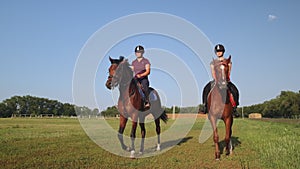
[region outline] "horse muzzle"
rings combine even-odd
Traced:
[[[106,82],[105,86],[110,90],[112,89],[112,82],[109,78]]]

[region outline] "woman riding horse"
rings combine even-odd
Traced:
[[[210,92],[209,91],[207,102],[207,107],[209,111],[208,115],[208,119],[209,119],[213,129],[213,138],[215,145],[215,159],[218,160],[220,159],[219,136],[218,137],[217,123],[218,119],[222,119],[224,121],[225,125],[226,132],[225,136],[226,150],[226,155],[230,155],[232,151],[231,137],[232,133],[233,116],[232,115],[233,109],[233,105],[230,96],[228,87],[228,76],[230,68],[231,60],[231,55],[229,58],[221,61],[217,60],[213,60],[212,64],[214,69],[215,77],[215,81]]]
[[[149,108],[146,112],[143,103],[143,98],[140,92],[138,82],[133,76],[133,72],[127,60],[124,60],[124,57],[120,57],[120,59],[115,59],[109,58],[111,63],[109,70],[109,76],[106,82],[106,88],[111,89],[118,86],[120,93],[117,106],[120,114],[120,122],[118,134],[118,138],[121,145],[122,149],[126,150],[131,151],[130,157],[133,158],[135,157],[135,143],[137,123],[139,123],[141,130],[141,135],[142,137],[140,149],[140,154],[142,154],[144,150],[144,142],[146,134],[145,121],[145,117],[150,113],[153,115],[156,127],[157,139],[157,150],[160,151],[160,135],[161,131],[160,124],[160,119],[167,123],[168,118],[166,113],[162,107],[159,95],[153,88],[149,88],[149,90],[154,99],[149,100],[151,103],[150,110]],[[132,121],[132,127],[130,136],[131,138],[131,146],[129,147],[125,145],[123,139],[123,134],[129,117]]]
[[[230,80],[230,76],[232,64],[232,62],[230,62],[229,64],[228,62],[229,69],[228,73],[226,76],[227,84],[228,84],[227,86],[230,92],[230,101],[231,101],[233,106],[233,110],[236,116],[238,117],[239,115],[236,109],[239,104],[239,92],[237,88]],[[212,75],[214,80],[209,82],[204,88],[203,93],[202,99],[204,106],[204,113],[208,113],[207,102],[207,98],[210,91],[216,80],[216,73],[215,71],[213,61],[210,66],[211,66]],[[223,45],[221,44],[217,44],[215,47],[215,53],[218,58],[214,61],[223,62],[225,58],[224,57],[225,49]]]
[[[135,49],[135,54],[137,58],[132,62],[132,68],[134,72],[135,76],[135,77],[137,80],[142,86],[143,90],[145,94],[145,106],[144,104],[145,109],[146,109],[150,108],[149,95],[149,83],[148,76],[150,73],[150,67],[151,65],[148,59],[147,59],[143,56],[144,52],[144,47],[139,45]]]

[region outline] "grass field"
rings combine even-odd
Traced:
[[[131,159],[112,154],[104,150],[97,145],[86,135],[77,119],[38,119],[16,118],[12,119],[0,119],[0,168],[190,168],[265,168],[300,168],[300,120],[261,120],[235,119],[233,127],[233,141],[236,146],[233,155],[226,157],[223,153],[220,161],[214,161],[214,149],[212,137],[202,145],[197,141],[205,119],[198,119],[192,129],[181,143],[163,154],[147,158]],[[147,122],[147,135],[155,135],[155,129],[153,124]],[[224,137],[224,126],[222,122],[219,125],[219,131],[221,142]],[[117,128],[118,123],[117,119],[110,119],[109,122],[113,128]],[[172,120],[167,124],[162,124],[163,130],[167,128],[172,124]],[[128,126],[125,133],[129,133],[130,126]]]

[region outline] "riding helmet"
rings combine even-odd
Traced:
[[[223,52],[224,54],[225,50],[225,49],[223,45],[221,44],[217,44],[215,47],[215,52]]]
[[[144,53],[144,47],[140,45],[139,45],[135,47],[135,52],[138,53],[136,52]]]

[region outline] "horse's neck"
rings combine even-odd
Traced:
[[[216,100],[220,100],[223,102],[221,103],[227,104],[228,102],[229,97],[228,94],[228,88],[226,89],[220,89],[216,83],[211,92],[211,95],[213,95],[213,99]]]
[[[121,83],[119,84],[119,88],[120,96],[124,97],[122,96],[127,93],[128,93],[127,90],[128,92],[130,83],[126,82],[127,83]]]
[[[227,93],[228,89],[220,89],[218,85],[216,84],[215,84],[212,89],[211,92],[218,93],[216,94],[222,95],[222,93],[226,91]]]
[[[120,95],[121,97],[125,97],[127,96],[128,98],[128,94],[129,96],[132,90],[136,91],[138,90],[137,87],[136,81],[135,83],[134,80],[130,79],[132,80],[126,80],[126,82],[121,83],[119,86]]]

